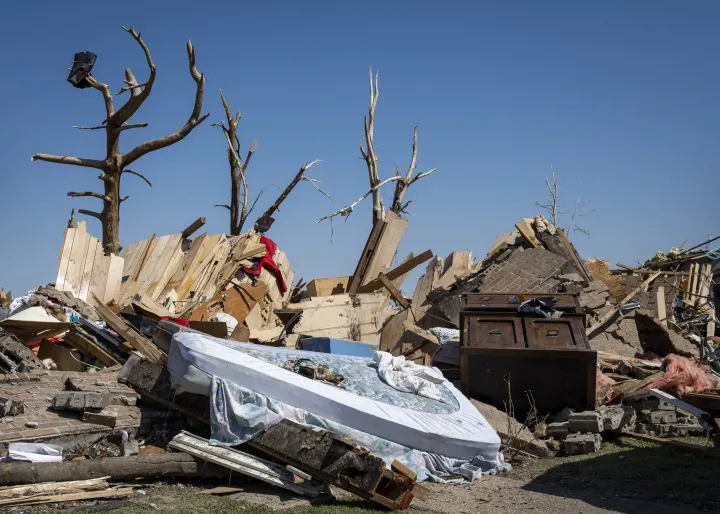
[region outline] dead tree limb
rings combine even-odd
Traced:
[[[220,94],[226,116],[227,126],[222,122],[211,125],[222,129],[228,146],[228,159],[231,177],[231,199],[228,208],[230,212],[230,235],[240,235],[250,212],[248,208],[248,185],[246,177],[246,172],[252,156],[256,150],[258,145],[257,140],[253,141],[244,161],[240,158],[241,146],[237,131],[242,116],[239,110],[234,117],[221,89]]]
[[[105,165],[104,161],[66,156],[59,156],[44,154],[36,154],[31,157],[33,161],[37,160],[54,163],[74,165],[77,166],[94,168],[102,170]]]
[[[552,180],[546,176],[545,183],[548,190],[549,197],[547,205],[536,202],[536,204],[539,208],[547,213],[550,218],[551,223],[555,226],[558,226],[559,217],[558,216],[558,177],[557,168],[551,168]]]
[[[180,141],[210,115],[201,115],[204,86],[204,76],[196,69],[194,48],[189,41],[187,47],[190,75],[196,83],[196,92],[193,110],[186,124],[173,134],[143,143],[125,154],[120,152],[119,138],[122,132],[130,129],[147,127],[148,123],[128,123],[129,119],[134,115],[150,94],[156,77],[156,69],[148,47],[138,32],[132,27],[123,29],[131,35],[143,51],[149,68],[149,77],[144,83],[138,83],[130,68],[125,70],[125,85],[120,92],[130,91],[130,97],[116,112],[113,98],[109,86],[88,75],[84,80],[93,88],[101,92],[105,104],[106,118],[99,127],[74,127],[83,130],[97,130],[104,129],[106,133],[106,152],[104,160],[99,160],[41,154],[34,154],[31,159],[49,162],[94,168],[102,170],[100,177],[104,184],[104,194],[96,193],[70,193],[71,196],[92,196],[103,200],[103,208],[101,212],[82,210],[77,212],[100,219],[103,231],[103,248],[106,255],[118,254],[122,248],[119,237],[120,204],[130,197],[120,195],[120,180],[124,171],[144,179],[151,187],[151,183],[144,175],[126,168],[133,162],[150,152],[164,148]]]
[[[125,169],[121,172],[125,173],[129,173],[139,177],[145,181],[150,187],[152,187],[152,183],[143,175],[133,170],[127,169]]]
[[[370,184],[373,201],[373,227],[378,220],[384,219],[384,208],[379,186],[380,181],[378,167],[378,162],[374,147],[374,125],[375,111],[379,95],[378,81],[379,75],[377,72],[373,81],[372,68],[370,70],[370,101],[368,114],[364,119],[365,148],[361,145],[360,149],[361,154],[367,165]]]
[[[537,207],[546,214],[549,218],[550,223],[559,228],[561,221],[559,216],[567,214],[567,211],[563,212],[560,211],[559,193],[559,175],[557,167],[551,169],[551,177],[546,176],[545,181],[546,187],[548,191],[548,201],[544,204],[536,202]],[[577,225],[575,220],[586,217],[595,210],[587,210],[590,201],[582,201],[578,198],[575,202],[567,228],[564,232],[568,238],[575,232],[579,232],[588,236],[591,235],[591,232]]]
[[[378,159],[375,151],[374,140],[374,128],[375,112],[379,95],[378,80],[378,74],[373,78],[371,67],[370,74],[370,104],[368,114],[364,119],[365,146],[360,147],[361,154],[367,166],[370,183],[369,191],[352,204],[336,212],[323,217],[318,222],[340,215],[347,218],[358,204],[371,195],[373,199],[373,228],[378,221],[384,219],[385,211],[381,194],[381,187],[386,184],[392,182],[396,183],[391,210],[399,214],[404,212],[411,201],[402,203],[409,187],[418,180],[431,174],[437,169],[434,168],[426,172],[413,176],[416,167],[418,143],[417,145],[418,126],[414,127],[411,160],[407,171],[404,175],[396,168],[396,175],[382,181],[380,180],[378,168]]]
[[[294,188],[303,178],[304,173],[312,166],[320,162],[320,160],[314,160],[314,161],[303,164],[298,172],[290,183],[275,201],[255,223],[255,230],[258,232],[267,232],[275,219],[272,216],[278,209],[281,204],[287,197]]]
[[[67,196],[74,197],[92,197],[100,199],[104,201],[108,201],[106,196],[96,192],[69,192],[68,191]]]

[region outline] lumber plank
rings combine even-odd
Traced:
[[[108,257],[110,262],[108,267],[107,280],[104,294],[103,303],[118,302],[122,285],[123,270],[124,266],[124,258],[113,254]]]
[[[667,320],[667,316],[665,298],[665,294],[664,287],[660,286],[657,290],[656,296],[657,300],[657,312],[658,318],[663,326],[667,328],[668,325]]]
[[[67,228],[64,233],[64,239],[60,254],[58,265],[58,270],[55,285],[56,289],[61,291],[64,290],[65,278],[69,264],[70,255],[75,234],[77,229],[73,228]]]
[[[305,496],[318,497],[320,493],[319,487],[306,483],[295,483],[294,474],[283,466],[238,450],[210,445],[208,441],[183,431],[172,439],[168,446],[174,449],[183,452],[262,481]]]
[[[657,271],[647,279],[639,286],[623,298],[614,309],[603,316],[592,326],[587,331],[588,337],[596,330],[604,325],[608,321],[617,314],[622,306],[628,302],[637,294],[641,291],[659,276],[663,273],[661,271]]]
[[[181,239],[186,239],[206,224],[206,217],[201,217],[196,220],[184,230],[181,234]]]
[[[70,292],[74,297],[79,297],[82,278],[83,268],[88,249],[90,235],[85,230],[86,223],[82,221],[78,223],[78,228],[74,238],[67,272],[65,276],[65,282],[63,290]]]
[[[92,275],[94,267],[94,263],[97,253],[97,249],[101,244],[97,238],[90,236],[88,238],[88,246],[84,262],[80,283],[78,298],[84,301],[87,301],[88,292],[89,292]]]
[[[577,270],[581,273],[587,282],[592,281],[592,278],[587,268],[584,263],[579,257],[574,245],[570,242],[562,229],[559,229],[555,232],[559,235],[560,239],[570,254]]]
[[[350,281],[347,290],[348,294],[356,294],[361,283],[371,257],[375,251],[381,235],[387,223],[385,220],[378,220],[370,233]]]
[[[405,356],[413,354],[416,351],[429,345],[430,347],[426,353],[430,355],[434,355],[440,347],[440,343],[437,337],[431,333],[417,326],[409,320],[407,320],[403,323],[403,327],[407,330],[415,334],[424,339],[422,343],[415,345],[408,350],[403,352]]]
[[[158,348],[143,336],[137,332],[122,319],[116,315],[105,305],[101,303],[95,298],[98,304],[96,307],[98,313],[106,323],[122,337],[135,349],[142,353],[149,361],[156,363],[163,362],[163,354]]]
[[[389,271],[385,274],[388,279],[392,281],[397,279],[408,273],[421,264],[429,260],[434,256],[431,250],[427,250],[421,254],[406,261],[395,268]],[[368,293],[373,292],[382,288],[383,284],[379,278],[369,282],[357,289],[357,293]]]
[[[134,488],[130,487],[126,487],[118,489],[113,489],[102,491],[94,491],[54,495],[36,496],[21,498],[13,498],[0,500],[0,506],[21,505],[34,505],[52,503],[58,503],[72,501],[81,501],[90,499],[109,498],[127,496],[133,494]]]
[[[390,211],[385,214],[385,220],[386,224],[376,245],[375,250],[371,255],[360,285],[363,285],[377,278],[380,273],[386,273],[391,267],[401,241],[408,226],[409,222],[394,212]]]
[[[410,303],[406,300],[402,294],[395,286],[392,282],[384,273],[379,273],[378,278],[386,289],[387,289],[393,299],[405,309],[410,309]]]
[[[87,353],[94,357],[107,367],[120,364],[120,362],[100,347],[90,340],[77,332],[71,332],[64,337],[64,339],[67,343],[80,349],[83,353]]]
[[[615,384],[612,389],[614,393],[624,395],[640,390],[664,376],[664,372],[660,371],[651,375],[642,380],[632,380]]]
[[[54,494],[61,493],[67,493],[107,489],[109,485],[107,481],[110,476],[84,480],[80,480],[61,482],[53,482],[23,485],[5,488],[0,490],[0,498],[12,498],[20,496],[39,495],[37,494],[48,493]]]
[[[534,233],[524,222],[518,222],[514,225],[520,233],[524,240],[533,248],[542,247],[542,244],[539,242]]]
[[[88,293],[85,300],[89,301],[90,297],[90,293],[92,293],[100,299],[104,299],[105,294],[105,290],[107,286],[110,258],[105,256],[102,245],[99,240],[95,250],[95,256],[92,269],[92,275],[90,281]]]

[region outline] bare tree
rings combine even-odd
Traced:
[[[148,141],[125,153],[120,152],[120,134],[126,130],[146,127],[147,123],[128,123],[129,119],[134,115],[150,94],[156,77],[156,68],[148,48],[139,33],[132,27],[123,29],[129,33],[141,47],[145,55],[149,69],[149,79],[139,84],[130,69],[125,70],[125,86],[117,94],[129,92],[130,97],[124,105],[116,111],[109,85],[98,81],[89,74],[84,80],[92,87],[101,92],[105,103],[106,117],[100,126],[74,128],[85,130],[106,130],[106,155],[104,160],[91,159],[41,154],[34,154],[31,159],[62,164],[67,164],[101,170],[100,178],[104,185],[104,193],[90,192],[69,192],[67,196],[87,196],[103,200],[103,210],[98,212],[81,209],[79,213],[98,218],[102,225],[104,251],[106,255],[119,253],[122,248],[119,238],[120,204],[129,198],[120,196],[120,188],[121,176],[125,173],[136,175],[152,185],[144,175],[127,167],[148,153],[167,147],[180,141],[209,116],[209,114],[201,115],[205,80],[203,75],[196,69],[194,46],[188,40],[187,47],[190,74],[196,85],[196,93],[193,109],[188,120],[182,128],[167,136]]]
[[[234,117],[222,92],[220,92],[227,120],[227,128],[223,122],[213,125],[222,129],[228,145],[228,157],[231,175],[231,199],[229,205],[216,205],[216,207],[222,207],[230,210],[230,235],[240,235],[244,225],[264,191],[260,191],[250,207],[248,208],[249,199],[248,195],[249,191],[246,175],[246,171],[251,158],[258,146],[258,141],[254,140],[243,162],[240,156],[240,141],[236,131],[242,116],[238,110]],[[318,180],[304,176],[305,171],[320,161],[314,160],[303,165],[293,179],[283,191],[278,198],[255,223],[255,230],[259,232],[267,232],[274,221],[272,214],[279,210],[280,205],[299,182],[304,181],[310,182],[316,189],[328,198],[332,198],[318,186]]]
[[[536,205],[548,216],[550,222],[556,227],[560,228],[560,216],[568,213],[559,211],[559,175],[557,167],[551,167],[551,177],[546,176],[545,181],[546,187],[548,191],[548,201],[544,204],[536,201]],[[590,201],[582,201],[578,198],[574,205],[568,225],[565,232],[568,237],[575,232],[579,232],[588,236],[591,235],[591,232],[577,225],[576,220],[585,217],[594,211],[594,209],[588,209]]]
[[[371,68],[370,73],[370,102],[368,115],[364,119],[365,146],[360,145],[360,152],[367,166],[370,184],[370,190],[352,204],[334,213],[321,218],[318,222],[340,215],[346,217],[350,215],[358,204],[371,195],[373,199],[373,226],[380,220],[384,219],[386,209],[383,205],[380,188],[391,181],[396,183],[391,210],[399,214],[405,211],[410,202],[402,203],[408,187],[418,180],[432,174],[437,168],[412,176],[416,167],[417,153],[417,126],[414,130],[411,160],[407,172],[403,175],[400,169],[396,168],[396,175],[381,182],[378,169],[378,160],[374,145],[374,131],[375,111],[379,95],[378,80],[377,72],[374,80]]]
[[[219,91],[227,119],[227,128],[223,122],[212,124],[222,129],[228,145],[228,156],[231,178],[231,197],[229,205],[216,205],[216,207],[224,207],[230,211],[230,235],[241,235],[244,224],[254,208],[263,191],[258,194],[253,203],[248,209],[248,186],[246,176],[246,171],[252,156],[257,148],[258,142],[254,140],[246,156],[244,162],[240,157],[241,144],[237,132],[238,126],[242,116],[239,111],[233,116],[222,91]]]

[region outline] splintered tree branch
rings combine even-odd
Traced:
[[[125,104],[113,115],[109,118],[108,123],[112,122],[115,127],[119,127],[132,117],[149,95],[152,89],[156,75],[156,69],[149,50],[139,33],[138,34],[132,26],[129,28],[123,27],[123,29],[133,37],[141,47],[145,55],[150,72],[149,77],[141,91],[129,68],[126,73],[127,82],[131,82],[128,86],[132,86],[131,92],[131,96]]]
[[[336,212],[323,217],[317,223],[324,221],[326,219],[330,219],[336,216],[341,215],[345,217],[349,216],[353,211],[356,206],[366,198],[377,191],[383,186],[391,182],[404,180],[402,176],[398,175],[386,179],[371,189],[356,201],[350,205]],[[433,170],[420,175],[425,175],[430,174]]]
[[[122,169],[122,173],[129,173],[137,176],[141,178],[151,187],[152,187],[152,185],[150,181],[143,175],[133,170],[128,169],[124,169],[123,171]]]
[[[165,137],[152,140],[138,146],[129,152],[120,157],[124,166],[130,164],[147,153],[161,149],[171,145],[185,138],[192,130],[206,119],[210,114],[200,115],[202,107],[205,80],[204,75],[198,72],[195,62],[195,53],[192,43],[188,40],[187,47],[190,73],[197,86],[196,91],[196,95],[193,110],[186,124],[179,130]],[[137,98],[139,98],[147,91],[150,86],[149,84]],[[148,52],[148,58],[150,64],[151,62]],[[134,99],[132,98],[127,102],[129,103]]]
[[[258,222],[263,219],[270,219],[272,216],[278,209],[281,204],[287,197],[297,184],[301,181],[306,170],[315,164],[319,163],[321,160],[313,160],[315,161],[305,163],[285,189],[275,201],[256,222],[256,227],[258,226]]]
[[[68,192],[66,196],[73,197],[92,197],[100,199],[109,202],[110,200],[108,197],[100,193],[94,192]]]
[[[220,207],[225,208],[229,210],[230,210],[230,206],[229,205],[221,204],[217,204],[213,206],[216,207]]]
[[[129,129],[142,128],[146,128],[148,125],[148,123],[138,123],[136,124],[126,124],[122,126],[117,130],[120,131],[124,131]]]
[[[101,213],[96,212],[83,209],[78,209],[78,213],[90,216],[102,220],[102,218]]]
[[[37,160],[54,163],[74,165],[77,166],[94,168],[99,169],[103,169],[105,165],[105,161],[65,156],[60,156],[44,154],[34,154],[30,159],[34,161]]]
[[[109,86],[96,80],[92,76],[88,75],[85,79],[91,86],[102,93],[104,100],[106,111],[106,121],[110,119],[114,114],[114,104],[111,92]]]
[[[302,176],[302,180],[310,182],[317,190],[329,199],[332,200],[331,196],[326,192],[318,186],[319,180]]]
[[[370,102],[368,114],[364,120],[364,131],[366,143],[366,148],[360,147],[361,154],[367,165],[370,184],[373,197],[373,227],[378,220],[384,219],[384,209],[382,204],[382,200],[378,185],[380,182],[377,161],[377,157],[374,147],[374,123],[375,111],[379,95],[378,80],[379,76],[377,72],[373,81],[372,68],[370,70]]]

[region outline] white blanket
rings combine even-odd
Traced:
[[[414,362],[406,361],[404,356],[393,357],[389,352],[375,351],[374,362],[378,369],[378,374],[383,381],[392,387],[400,391],[412,393],[439,401],[444,401],[435,385],[446,381],[441,372],[435,368],[417,366]]]

